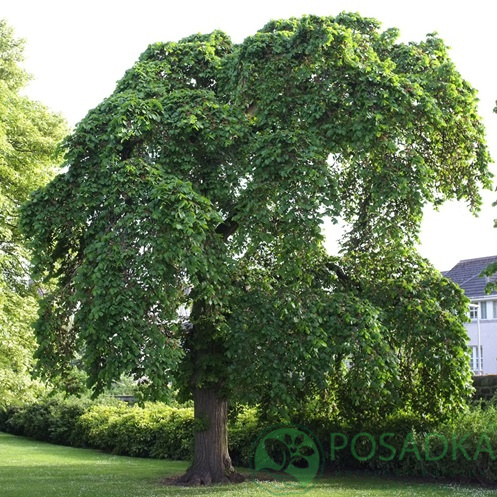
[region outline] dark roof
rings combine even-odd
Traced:
[[[464,290],[467,297],[471,298],[489,296],[485,291],[487,282],[497,282],[497,273],[489,277],[481,277],[480,274],[489,264],[497,261],[497,256],[489,256],[487,257],[464,260],[455,265],[451,270],[443,272],[444,276],[456,283]],[[497,291],[493,291],[490,295],[497,295]]]

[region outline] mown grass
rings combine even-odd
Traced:
[[[0,433],[0,497],[107,497],[218,496],[243,497],[271,495],[253,481],[231,486],[226,485],[203,488],[188,488],[165,485],[160,481],[182,473],[188,465],[184,462],[131,458],[105,454],[92,450],[57,446]],[[345,497],[436,497],[441,496],[488,497],[497,495],[497,490],[443,483],[424,483],[368,476],[329,476],[321,479],[319,483],[305,494],[306,497],[330,496]]]

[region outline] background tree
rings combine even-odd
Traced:
[[[493,263],[489,264],[485,270],[486,271],[483,271],[481,276],[495,277],[495,276],[497,272],[497,263]],[[497,286],[495,282],[490,281],[487,285],[486,288],[487,293],[491,294],[490,293],[497,288]],[[496,105],[493,110],[494,113],[497,113],[497,103],[496,101]],[[497,220],[494,220],[494,228],[497,228]],[[497,205],[497,202],[493,202],[493,206]]]
[[[36,303],[33,293],[35,289],[29,287],[28,253],[21,239],[18,227],[18,209],[21,203],[27,199],[30,192],[46,183],[55,173],[54,164],[61,159],[54,155],[55,147],[66,134],[66,125],[60,116],[50,113],[45,107],[20,94],[30,78],[20,65],[22,61],[23,42],[14,38],[13,31],[5,21],[0,20],[0,406],[32,392],[33,384],[28,374],[35,345],[31,324],[36,318]]]
[[[398,44],[396,30],[380,31],[378,21],[344,13],[335,18],[308,17],[272,22],[237,46],[221,31],[150,46],[118,84],[114,93],[86,116],[66,143],[66,171],[37,192],[23,210],[22,228],[31,239],[36,275],[54,283],[54,291],[44,297],[37,327],[39,365],[45,373],[62,375],[75,350],[80,350],[96,393],[125,372],[139,380],[148,396],[159,396],[174,383],[193,397],[198,424],[193,465],[181,481],[191,484],[236,479],[227,449],[226,416],[228,399],[290,409],[310,394],[326,391],[331,403],[345,415],[379,417],[401,406],[418,415],[440,417],[461,406],[469,389],[470,371],[463,324],[467,306],[462,294],[414,251],[424,204],[464,198],[475,211],[480,205],[479,187],[489,187],[488,156],[474,90],[459,76],[441,39],[431,35],[421,43]],[[341,257],[325,254],[321,225],[325,217],[350,223],[342,242]],[[187,319],[177,315],[182,305],[191,311]]]

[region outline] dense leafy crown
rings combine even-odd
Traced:
[[[100,388],[127,371],[158,394],[176,377],[186,386],[213,385],[232,397],[286,404],[313,391],[327,391],[331,402],[369,412],[400,403],[425,412],[439,412],[442,405],[455,406],[467,387],[468,370],[462,317],[465,311],[462,294],[414,252],[424,204],[464,198],[475,211],[480,206],[479,188],[490,184],[482,124],[476,112],[476,92],[458,74],[441,39],[431,34],[421,43],[398,44],[396,30],[380,31],[377,21],[346,13],[333,18],[307,17],[272,22],[237,46],[221,31],[150,46],[118,84],[114,93],[86,116],[66,143],[66,171],[34,195],[23,211],[23,229],[32,242],[36,275],[56,281],[56,289],[44,299],[38,324],[39,357],[46,371],[60,372],[76,350],[82,351],[92,382]],[[324,217],[348,222],[340,258],[325,254],[321,225]],[[188,324],[177,315],[182,306],[190,310]]]
[[[0,407],[26,393],[32,383],[27,372],[35,343],[30,324],[36,317],[36,304],[29,286],[29,256],[18,229],[18,210],[21,203],[26,201],[30,192],[42,186],[55,175],[55,165],[61,158],[55,156],[55,148],[67,131],[62,117],[51,113],[42,105],[29,99],[21,93],[29,78],[21,65],[23,58],[23,42],[15,38],[12,30],[5,21],[0,20]]]

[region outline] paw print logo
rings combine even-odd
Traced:
[[[277,495],[303,493],[310,489],[318,480],[323,470],[325,460],[323,450],[318,440],[309,430],[297,425],[278,425],[267,430],[258,438],[252,449],[251,458],[251,464],[252,474],[255,482],[269,492]]]

